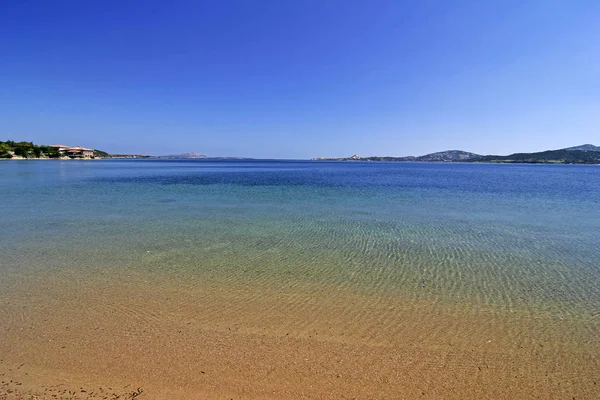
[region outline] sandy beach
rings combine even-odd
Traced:
[[[1,380],[0,399],[162,399],[173,398],[200,399],[333,399],[466,399],[562,398],[589,399],[599,397],[600,346],[597,320],[591,318],[587,324],[547,316],[492,309],[475,311],[464,304],[441,304],[409,301],[400,297],[379,297],[312,285],[271,288],[264,285],[203,284],[201,279],[153,283],[154,276],[129,272],[119,277],[117,273],[90,275],[73,287],[63,277],[38,276],[34,279],[16,279],[0,298],[0,372]]]

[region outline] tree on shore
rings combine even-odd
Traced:
[[[44,145],[40,146],[36,145],[31,142],[16,142],[9,140],[4,142],[0,140],[0,158],[12,158],[13,155],[28,158],[38,158],[43,157],[54,158],[58,158],[59,156],[57,149]]]

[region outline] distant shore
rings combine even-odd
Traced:
[[[570,148],[532,153],[515,153],[507,156],[491,155],[484,155],[458,150],[449,150],[416,157],[412,156],[401,157],[379,156],[360,157],[356,154],[350,157],[334,158],[326,158],[320,157],[311,159],[314,161],[370,161],[375,162],[379,161],[396,162],[457,162],[480,163],[535,164],[600,164],[600,147],[589,145],[583,145]]]

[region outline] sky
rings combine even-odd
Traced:
[[[214,156],[303,159],[317,157],[418,155],[457,148],[481,154],[500,154],[548,150],[588,143],[600,145],[600,3],[596,0],[465,1],[341,0],[179,0],[161,1],[1,0],[0,5],[0,140],[32,141],[37,144],[79,145],[119,153],[162,155],[194,152]]]

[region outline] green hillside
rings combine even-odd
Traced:
[[[38,158],[42,157],[55,158],[59,157],[56,149],[42,145],[36,145],[31,142],[15,142],[9,140],[5,142],[0,141],[0,158],[11,158],[15,156],[27,158]]]
[[[492,155],[473,158],[465,161],[468,162],[481,162],[504,163],[533,163],[556,164],[600,164],[600,152],[594,151],[572,150],[561,149],[563,150],[555,150],[532,153],[517,153],[506,156],[502,156]]]
[[[61,157],[56,148],[51,147],[47,145],[37,145],[30,142],[23,141],[19,142],[8,140],[6,141],[0,141],[0,158],[9,159],[14,157],[33,158],[57,158]],[[108,153],[98,150],[94,150],[94,156],[102,158],[109,157]]]

